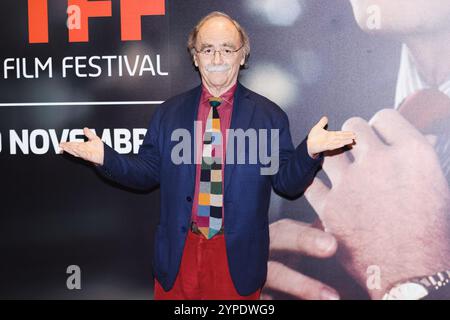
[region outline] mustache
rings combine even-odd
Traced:
[[[227,64],[217,65],[212,65],[210,64],[205,67],[206,71],[211,72],[222,72],[227,71],[231,69],[231,65]]]

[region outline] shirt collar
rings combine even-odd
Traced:
[[[397,82],[395,102],[395,106],[396,108],[410,95],[417,91],[431,87],[422,77],[419,72],[413,57],[409,49],[406,44],[403,44],[402,47],[400,67]],[[450,97],[450,74],[449,78],[440,85],[438,89]]]
[[[224,93],[219,96],[223,99],[223,103],[220,105],[222,106],[232,106],[233,97],[237,87],[237,81],[235,85],[234,85]],[[203,84],[202,87],[202,102],[207,102],[209,98],[214,97]]]

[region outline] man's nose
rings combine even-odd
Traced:
[[[223,62],[222,56],[220,51],[215,51],[213,59],[214,64],[222,64]]]

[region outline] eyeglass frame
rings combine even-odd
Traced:
[[[220,50],[212,49],[213,52],[211,54],[207,54],[203,52],[198,50],[194,47],[193,48],[197,54],[201,54],[205,56],[209,56],[211,57],[215,56],[216,52],[219,52],[222,57],[231,57],[232,55],[233,54],[241,50],[245,45],[246,44],[242,44],[242,46],[235,50],[233,50],[231,51],[229,56],[225,55],[222,54],[224,53]],[[207,49],[212,48],[212,46],[204,49],[203,50]]]

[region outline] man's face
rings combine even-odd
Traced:
[[[233,51],[241,48],[242,44],[239,33],[233,23],[227,19],[222,17],[215,17],[206,21],[201,27],[197,36],[196,51],[202,51],[206,48],[213,52],[212,56],[197,52],[194,56],[194,63],[199,69],[202,80],[208,87],[223,88],[233,85],[237,80],[240,67],[245,61],[245,55],[242,49],[229,55],[223,56],[218,50],[223,48]]]
[[[444,31],[450,30],[450,0],[350,0],[354,12],[355,18],[359,25],[364,31],[400,34],[415,34]],[[374,28],[373,20],[379,14],[379,28]]]

